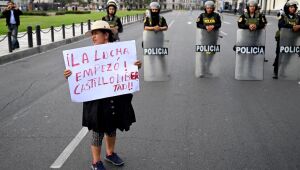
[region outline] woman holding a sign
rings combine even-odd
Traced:
[[[132,123],[136,122],[134,111],[131,102],[133,95],[131,94],[126,94],[122,95],[116,96],[106,98],[89,101],[83,103],[83,116],[82,125],[86,127],[90,130],[92,130],[92,138],[91,149],[93,160],[92,164],[91,169],[104,170],[105,168],[100,158],[102,141],[105,135],[106,153],[105,160],[117,166],[120,166],[124,164],[123,160],[114,152],[116,137],[116,129],[123,131],[128,131]],[[106,44],[113,41],[112,32],[110,27],[108,23],[104,21],[97,21],[93,23],[91,30],[85,34],[91,36],[94,45]],[[71,70],[67,69],[64,72],[65,78],[69,78],[72,74]],[[138,60],[133,64],[140,68],[142,63]]]

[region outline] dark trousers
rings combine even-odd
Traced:
[[[12,47],[13,49],[18,48],[19,48],[19,43],[17,39],[18,33],[18,26],[15,24],[11,24],[8,26],[8,30],[12,33],[11,36],[11,41]]]

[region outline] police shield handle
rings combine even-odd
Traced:
[[[169,49],[164,46],[164,32],[160,31],[158,32],[145,30],[143,33],[143,38],[144,50],[143,48],[144,54],[144,80],[147,81],[167,81],[169,78],[167,71],[167,62],[166,55],[168,55],[168,50]]]

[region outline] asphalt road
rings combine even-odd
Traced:
[[[166,34],[166,38],[169,42],[168,68],[171,78],[168,82],[144,82],[141,68],[141,91],[134,94],[133,105],[135,109],[137,120],[129,132],[122,133],[118,131],[116,151],[125,160],[125,166],[117,168],[106,163],[108,169],[140,170],[161,169],[165,170],[234,169],[300,169],[300,109],[299,105],[300,93],[297,81],[272,80],[272,62],[275,56],[275,42],[274,38],[277,22],[274,17],[268,17],[266,55],[269,62],[265,64],[265,81],[238,81],[234,79],[234,71],[235,55],[232,48],[236,38],[237,16],[227,15],[223,16],[220,62],[220,73],[217,78],[198,79],[194,75],[195,49],[195,20],[200,11],[195,11],[191,14],[184,11],[176,11],[165,15],[170,27]],[[24,169],[33,170],[49,169],[52,164],[81,129],[82,104],[71,103],[66,80],[63,77],[64,64],[62,54],[62,50],[91,45],[90,40],[86,39],[79,42],[71,44],[37,55],[0,66],[0,169]],[[60,169],[76,170],[88,169],[91,163],[90,144],[90,133],[80,143]],[[139,58],[143,61],[141,45],[143,28],[142,23],[137,23],[125,27],[125,31],[121,36],[121,40],[136,40]]]

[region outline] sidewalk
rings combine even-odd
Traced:
[[[52,43],[51,40],[51,33],[50,28],[46,29],[41,30],[41,45],[46,45]],[[23,36],[25,37],[19,38],[18,39],[18,40],[20,44],[20,49],[13,50],[13,52],[11,53],[17,52],[28,49],[30,49],[28,46],[28,35]],[[63,40],[62,30],[61,27],[55,27],[54,30],[54,42],[57,42]],[[4,41],[0,42],[0,46],[4,47],[5,46],[7,48],[1,48],[0,52],[0,56],[7,54],[9,54],[8,48],[8,44],[7,37]],[[74,38],[72,34],[72,25],[67,25],[69,26],[65,26],[65,39]],[[75,27],[75,37],[81,35],[80,24],[76,24]],[[33,47],[37,47],[36,36],[35,32],[32,36],[33,38]],[[88,30],[88,26],[86,25],[84,25],[83,29],[83,33],[84,33]],[[18,37],[22,36],[27,33],[25,32],[20,32],[22,33],[18,33]],[[0,38],[1,40],[1,36]]]
[[[33,42],[33,48],[29,48],[28,45],[28,35],[22,36],[27,33],[25,32],[19,32],[17,36],[22,38],[18,38],[20,48],[14,50],[10,53],[8,49],[8,41],[7,36],[5,40],[0,42],[0,64],[27,56],[31,55],[52,49],[65,44],[72,42],[77,41],[84,38],[84,35],[81,35],[81,31],[80,24],[76,24],[75,27],[75,37],[73,37],[72,32],[72,25],[65,26],[65,39],[63,39],[62,31],[61,27],[55,27],[54,30],[54,42],[51,41],[51,33],[50,28],[45,29],[41,30],[41,46],[37,46],[35,30],[33,36],[32,34]],[[85,23],[83,27],[83,33],[85,33],[88,29],[87,23]],[[0,39],[1,41],[5,36],[1,34]]]
[[[34,29],[32,37],[33,39],[33,47],[31,48],[28,47],[28,35],[23,35],[27,33],[25,32],[19,32],[18,35],[18,39],[20,47],[21,48],[13,50],[13,52],[9,53],[8,41],[7,37],[2,41],[0,43],[1,48],[0,49],[0,65],[8,62],[29,56],[46,51],[67,44],[77,41],[78,41],[85,38],[84,33],[88,31],[88,24],[84,22],[83,27],[83,35],[81,35],[81,25],[79,24],[75,24],[75,36],[73,36],[72,29],[72,25],[69,25],[65,26],[65,39],[63,39],[62,31],[61,27],[55,27],[54,30],[54,42],[51,41],[51,33],[50,28],[44,29],[41,32],[41,46],[37,46],[35,30]],[[125,21],[127,20],[122,20],[124,26],[130,24],[140,21],[142,17],[137,18],[133,16],[132,18],[133,19],[128,22]],[[1,34],[0,39],[1,41],[5,36],[6,35],[2,35]]]

